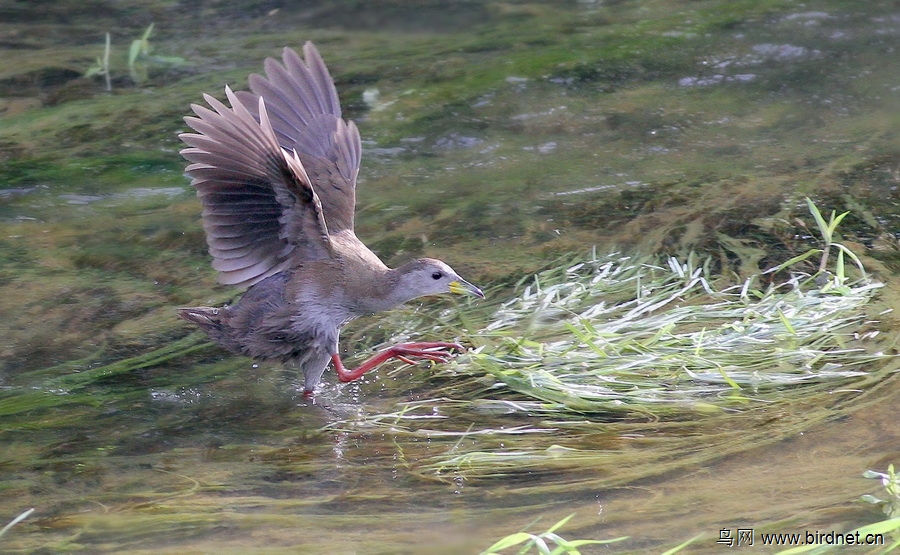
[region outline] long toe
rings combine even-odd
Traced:
[[[408,344],[402,344],[390,348],[390,355],[410,364],[410,358],[412,357],[439,362],[446,362],[452,358],[452,353],[438,350],[427,350],[416,348],[410,348]]]
[[[466,350],[464,346],[458,343],[444,342],[413,342],[407,343],[398,344],[397,347],[420,350],[443,349],[453,350],[462,352]]]
[[[439,362],[448,362],[453,356],[449,353],[434,351],[404,350],[406,349],[395,352],[393,356],[402,360],[412,357]]]

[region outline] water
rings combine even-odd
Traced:
[[[177,306],[225,303],[235,292],[215,285],[199,221],[199,206],[183,177],[176,136],[190,103],[228,83],[237,87],[283,46],[315,40],[338,83],[346,115],[359,123],[364,142],[357,233],[391,265],[420,254],[441,257],[478,285],[498,285],[493,303],[510,295],[503,288],[566,253],[588,253],[591,247],[674,253],[695,249],[716,254],[723,269],[746,275],[786,260],[814,243],[794,221],[806,217],[803,196],[812,195],[823,209],[852,210],[842,227],[848,242],[888,286],[873,314],[896,305],[898,146],[897,40],[900,15],[891,3],[580,2],[561,6],[523,3],[427,4],[412,12],[401,3],[347,8],[324,3],[293,10],[254,1],[194,9],[149,0],[137,11],[117,3],[56,3],[39,13],[17,4],[1,5],[0,177],[0,409],[0,523],[33,506],[38,510],[0,540],[10,552],[199,552],[472,553],[523,527],[540,532],[574,511],[563,537],[606,539],[628,534],[627,542],[582,551],[660,553],[697,534],[707,534],[687,552],[722,552],[721,528],[781,532],[845,530],[883,518],[878,510],[855,501],[879,487],[860,473],[898,463],[896,373],[790,407],[719,418],[698,414],[678,427],[643,416],[584,415],[583,424],[550,415],[438,408],[445,420],[397,421],[392,429],[335,425],[425,399],[448,384],[468,400],[486,396],[476,382],[455,382],[426,369],[383,369],[359,384],[325,385],[315,405],[302,398],[292,375],[199,345],[173,313]],[[581,465],[565,457],[483,476],[430,468],[422,462],[443,453],[508,452],[531,444],[596,453]],[[148,62],[141,86],[130,81],[126,50],[152,21],[154,55],[183,57],[186,63]],[[345,330],[343,346],[351,356],[392,333],[390,320],[371,319]],[[104,32],[112,33],[111,94],[101,80],[75,79],[101,54]],[[89,370],[175,345],[172,356],[100,378]],[[757,427],[725,448],[711,439],[723,427],[738,431],[750,421]],[[877,315],[887,349],[896,333],[892,315]],[[667,444],[691,445],[666,461]],[[447,301],[428,301],[421,310],[438,312]],[[494,435],[466,435],[469,423]]]

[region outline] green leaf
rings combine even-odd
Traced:
[[[844,261],[844,255],[845,251],[839,249],[836,263],[835,268],[835,275],[839,283],[843,284],[846,279]]]
[[[575,516],[575,513],[571,513],[571,514],[564,518],[559,521],[548,529],[546,533],[552,533],[554,532],[566,524],[570,520]]]
[[[155,55],[148,58],[152,61],[159,63],[178,66],[187,62],[184,58],[176,56],[165,56]]]
[[[717,369],[723,378],[729,386],[736,390],[740,390],[741,386],[728,375],[725,370],[721,365],[717,365]]]
[[[533,537],[529,534],[524,532],[517,532],[502,538],[483,552],[482,555],[489,555],[516,545],[529,541]]]
[[[831,235],[828,224],[825,221],[818,208],[809,197],[805,198],[808,208],[814,219],[826,243],[830,243]]]
[[[848,533],[863,536],[870,534],[881,534],[886,535],[896,530],[900,530],[900,518],[895,518],[882,521],[869,525],[861,527]],[[831,550],[831,546],[815,544],[811,544],[780,551],[775,555],[795,555],[810,552],[823,553]],[[886,553],[894,547],[890,547],[881,553]]]
[[[140,54],[142,45],[140,40],[137,39],[132,41],[129,51],[128,64],[131,67],[133,67],[137,59]]]
[[[829,225],[829,229],[830,233],[833,233],[842,220],[851,212],[848,211],[841,214],[835,218],[832,212],[832,219]]]
[[[141,39],[142,42],[147,43],[148,40],[154,28],[155,22],[151,22],[151,23],[145,31]]]
[[[588,335],[584,333],[569,322],[565,322],[565,327],[577,337],[581,341],[599,356],[606,358],[608,355],[603,350],[594,343]]]
[[[812,249],[804,253],[794,257],[783,263],[775,267],[765,270],[762,274],[776,273],[799,262],[803,261],[815,255],[822,254],[820,253],[825,252],[821,249]]]
[[[865,271],[864,267],[859,257],[848,248],[842,244],[838,243],[833,243],[833,245],[848,256],[855,264],[859,269],[864,278],[867,275]]]
[[[542,555],[551,555],[551,551],[549,547],[543,539],[539,536],[532,536],[531,540],[538,550]],[[519,552],[522,553],[522,551]]]
[[[793,335],[798,335],[788,319],[781,310],[782,309],[778,308],[777,313],[781,322],[787,330],[787,331]]]

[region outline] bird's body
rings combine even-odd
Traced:
[[[419,296],[451,292],[483,296],[479,290],[461,278],[446,264],[434,259],[416,259],[396,269],[389,268],[354,234],[355,187],[361,152],[359,134],[354,124],[342,120],[335,87],[316,49],[309,42],[304,46],[305,62],[292,49],[284,49],[284,66],[269,58],[266,62],[267,77],[250,76],[251,92],[226,91],[231,109],[208,95],[204,97],[215,111],[194,105],[196,116],[185,119],[197,132],[180,135],[190,147],[181,152],[192,163],[187,169],[204,207],[203,219],[214,267],[219,271],[221,282],[250,288],[236,304],[221,308],[202,307],[179,309],[180,316],[199,325],[216,343],[233,352],[258,359],[273,359],[299,366],[305,374],[305,391],[312,392],[331,359],[342,381],[355,379],[387,358],[446,360],[450,351],[462,348],[454,343],[417,343],[394,346],[351,372],[344,369],[337,351],[340,328],[358,316],[390,309]]]

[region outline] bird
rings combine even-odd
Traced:
[[[208,94],[202,95],[209,107],[191,104],[194,115],[183,118],[192,131],[178,134],[187,147],[180,154],[189,162],[185,171],[202,204],[202,223],[219,282],[247,290],[236,303],[220,307],[178,308],[178,316],[200,327],[214,342],[228,351],[260,360],[276,360],[303,371],[304,394],[311,397],[330,362],[341,382],[351,382],[391,358],[411,364],[421,361],[445,362],[466,349],[457,342],[438,341],[401,343],[379,352],[354,369],[346,368],[339,353],[339,335],[342,327],[359,316],[385,311],[422,296],[450,293],[484,298],[484,293],[443,262],[432,258],[418,258],[391,269],[354,234],[357,177],[361,158],[361,142],[357,125],[342,118],[337,91],[325,63],[313,43],[306,42],[301,57],[293,48],[283,48],[281,61],[268,57],[264,63],[265,75],[250,74],[248,91],[235,91],[225,85],[227,105]]]

